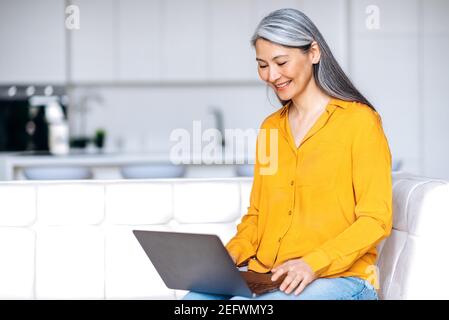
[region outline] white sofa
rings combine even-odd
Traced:
[[[224,243],[230,239],[240,218],[247,210],[252,178],[228,178],[224,179],[185,179],[100,181],[10,182],[0,183],[0,299],[180,299],[186,292],[167,289],[131,232],[133,229],[212,233],[218,234]],[[445,247],[449,242],[449,183],[444,181],[414,176],[404,173],[394,173],[394,230],[390,238],[380,246],[381,297],[385,299],[449,298],[446,288],[449,282],[445,275],[449,254]]]

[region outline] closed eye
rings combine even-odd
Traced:
[[[279,63],[277,64],[280,66],[284,65],[288,62],[286,60],[285,62]],[[269,65],[259,65],[260,68],[265,68]]]

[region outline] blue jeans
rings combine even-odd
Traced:
[[[230,296],[192,292],[187,293],[182,300],[247,300],[251,299],[258,300],[378,300],[378,296],[376,291],[372,285],[363,279],[356,277],[340,277],[338,278],[318,278],[307,286],[300,295],[289,294],[289,295],[279,290],[261,295],[254,298],[250,298],[238,296]]]

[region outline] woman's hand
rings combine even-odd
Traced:
[[[287,274],[281,285],[279,289],[289,295],[295,289],[294,295],[299,295],[303,291],[306,286],[312,282],[317,278],[310,266],[306,262],[301,259],[294,259],[286,262],[270,270],[274,273],[272,277],[272,281],[276,281],[282,274],[287,273]]]

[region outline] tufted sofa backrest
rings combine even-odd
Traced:
[[[211,233],[219,235],[223,242],[227,242],[232,236],[242,213],[242,198],[249,198],[250,178],[231,179],[189,179],[98,181],[22,182],[0,183],[0,298],[7,299],[167,299],[177,298],[182,293],[167,289],[133,235],[132,229]]]
[[[247,211],[252,182],[252,178],[231,178],[227,179],[171,179],[151,180],[28,182],[0,182],[0,299],[179,299],[185,292],[167,289],[131,232],[135,229],[207,233],[217,234],[225,244],[236,231],[236,225]],[[449,243],[449,184],[445,181],[413,176],[405,173],[393,173],[394,229],[391,236],[379,246],[380,294],[383,299],[448,298],[445,288],[448,282],[438,270],[444,269],[449,259],[445,245]]]
[[[445,275],[445,270],[449,262],[449,251],[447,247],[449,243],[449,185],[447,181],[413,175],[402,172],[393,173],[393,209],[394,219],[392,235],[379,246],[380,253],[378,263],[380,275],[381,298],[386,299],[448,299],[449,295],[445,289],[449,284],[449,280]]]

